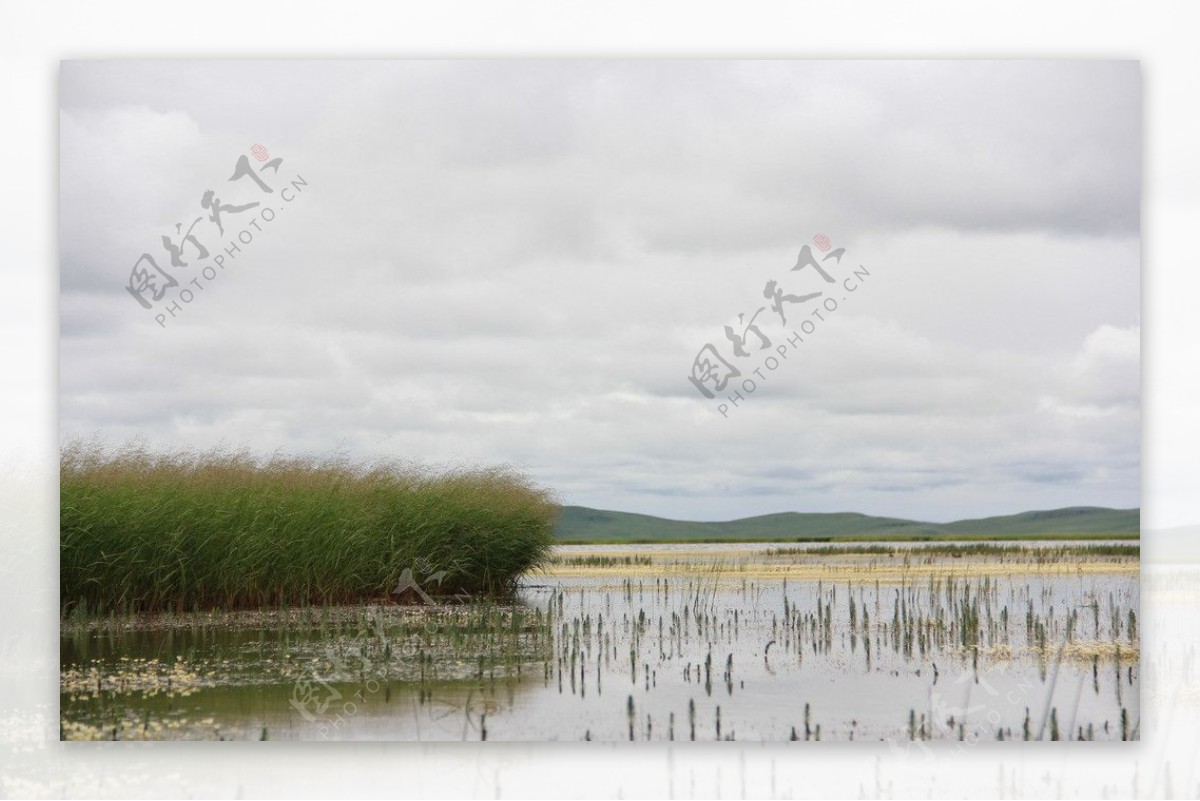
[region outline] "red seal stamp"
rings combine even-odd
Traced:
[[[813,243],[823,252],[828,251],[831,247],[831,242],[829,238],[823,234],[819,234],[813,237]]]
[[[268,150],[262,144],[256,144],[252,146],[251,151],[252,154],[259,162],[266,161],[269,156]]]

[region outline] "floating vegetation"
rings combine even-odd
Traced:
[[[168,697],[186,697],[204,683],[201,673],[183,662],[183,656],[177,656],[173,662],[166,663],[144,658],[121,657],[111,669],[106,670],[97,662],[84,667],[72,667],[62,672],[60,682],[61,691],[72,701],[98,698],[106,694],[138,693],[144,698],[153,697],[161,693]]]
[[[294,688],[317,684],[350,698],[370,683],[381,698],[412,689],[431,701],[435,688],[467,682],[486,687],[511,687],[524,675],[536,673],[549,662],[554,634],[551,610],[481,603],[422,607],[335,607],[278,613],[160,616],[149,626],[124,626],[95,621],[72,627],[63,637],[64,666],[61,673],[63,739],[120,739],[189,736],[190,728],[178,720],[206,719],[219,710],[205,709],[202,696],[220,699],[228,695],[278,699],[284,706],[294,698]],[[261,734],[271,726],[226,720],[220,737]],[[117,654],[136,649],[176,652],[171,660]],[[134,725],[142,720],[159,721],[159,727]],[[280,627],[261,627],[272,620],[281,622]]]

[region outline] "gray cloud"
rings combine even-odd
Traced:
[[[66,63],[61,79],[61,425],[63,433],[162,444],[384,455],[433,462],[505,462],[524,467],[570,502],[691,518],[723,518],[785,510],[860,511],[936,520],[1074,504],[1139,505],[1140,80],[1136,64],[1096,62],[514,62]],[[843,307],[727,420],[686,381],[692,358],[707,341],[729,351],[721,328],[762,306],[765,281],[803,292],[809,277],[789,270],[800,247],[820,231],[848,250],[838,279],[862,263],[872,274],[855,295],[826,287]],[[178,224],[201,216],[200,195],[209,188],[271,204],[279,214],[164,330],[121,288],[135,259]],[[275,185],[302,175],[308,186],[292,205],[227,180],[237,158],[258,141],[283,160]],[[210,250],[227,244],[248,218],[231,214],[224,243],[202,222]],[[778,344],[788,336],[767,309],[764,330]],[[199,275],[197,265],[175,270],[183,283]]]

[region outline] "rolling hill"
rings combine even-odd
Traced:
[[[556,527],[556,538],[565,543],[708,541],[791,541],[1049,538],[1085,539],[1090,538],[1137,538],[1140,531],[1140,510],[1093,507],[1073,507],[1044,511],[1030,511],[1012,515],[963,520],[940,524],[854,513],[780,513],[721,522],[698,522],[674,520],[645,515],[564,505]]]

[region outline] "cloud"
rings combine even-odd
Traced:
[[[61,104],[61,426],[63,433],[161,444],[385,455],[434,462],[503,462],[521,466],[571,502],[691,518],[724,518],[786,510],[851,510],[939,519],[1075,504],[1138,506],[1140,87],[1136,64],[1088,62],[508,62],[101,62],[64,65]],[[706,342],[728,349],[722,328],[762,307],[769,278],[792,293],[820,290],[840,308],[728,419],[686,381],[692,358]],[[205,215],[198,199],[210,187],[256,210],[230,214],[224,239],[204,220],[196,230],[216,254],[244,229],[254,238],[162,328],[122,288],[137,257],[158,244],[178,224]],[[278,189],[300,176],[307,184],[292,203],[230,178],[236,159],[257,142],[283,160],[278,173],[262,173]],[[821,231],[847,250],[833,287],[791,267],[801,246]],[[791,335],[767,309],[763,328],[776,347]],[[852,296],[839,282],[861,266],[870,272]],[[263,206],[276,210],[274,222],[248,227]],[[183,284],[202,275],[198,264],[176,270]],[[812,313],[797,306],[792,327]]]

